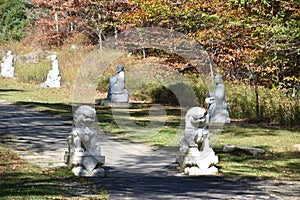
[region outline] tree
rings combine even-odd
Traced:
[[[102,38],[107,34],[113,34],[115,30],[116,16],[125,11],[127,3],[120,0],[109,1],[105,0],[93,0],[95,1],[87,0],[33,0],[34,3],[38,10],[38,16],[36,20],[35,27],[38,38],[37,37],[38,42],[43,42],[50,45],[59,45],[63,43],[65,39],[76,33],[84,33],[95,43],[101,43]]]
[[[1,0],[0,3],[0,12],[1,16],[0,21],[0,37],[6,40],[10,39],[19,40],[23,39],[26,35],[25,31],[27,26],[32,20],[32,14],[30,10],[32,8],[32,4],[26,1],[22,0]]]
[[[210,1],[204,0],[196,0],[192,1],[188,0],[177,1],[165,0],[153,0],[149,1],[141,0],[134,0],[129,2],[132,8],[132,12],[120,15],[121,19],[120,29],[127,29],[133,27],[153,26],[173,29],[185,33],[199,41],[209,53],[226,79],[235,82],[247,82],[250,78],[256,77],[257,84],[269,87],[275,87],[288,90],[290,88],[300,83],[299,54],[300,23],[299,16],[299,2],[295,0],[290,1],[278,0],[229,0],[231,1],[219,0]]]

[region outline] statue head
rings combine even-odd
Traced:
[[[53,61],[57,59],[57,55],[56,54],[52,54],[50,57],[51,61]]]
[[[7,56],[8,56],[12,55],[12,51],[10,50],[8,51],[7,52]]]
[[[96,120],[97,120],[96,113],[95,109],[91,107],[86,105],[81,105],[83,106],[78,107],[73,114],[74,124],[75,122],[75,127],[85,126],[89,126],[93,125]]]
[[[117,70],[117,74],[118,73],[124,70],[124,66],[120,64],[121,65],[118,65],[116,69]]]
[[[215,83],[222,83],[222,76],[219,74],[218,73],[215,77]]]
[[[206,110],[204,108],[198,107],[194,107],[190,109],[189,109],[186,115],[186,120],[185,118],[186,123],[186,127],[191,128],[196,128],[201,127],[205,125],[206,117]]]

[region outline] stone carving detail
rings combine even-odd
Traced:
[[[3,58],[3,63],[1,63],[1,75],[2,77],[13,78],[14,76],[14,57],[12,53],[12,51],[8,51],[7,54],[7,56]]]
[[[105,157],[101,156],[101,152],[100,145],[98,141],[98,132],[94,126],[97,119],[96,115],[96,111],[91,106],[83,105],[76,109],[73,115],[74,123],[74,127],[72,130],[71,134],[68,138],[68,150],[65,155],[65,162],[69,167],[69,168],[73,167],[72,172],[77,176],[105,176],[105,170],[101,167],[105,162]]]
[[[59,70],[58,59],[57,61],[57,56],[58,55],[54,54],[50,56],[50,58],[52,62],[52,69],[48,72],[46,81],[45,82],[38,85],[37,86],[37,87],[42,88],[48,87],[55,88],[59,88],[61,87],[61,83],[60,82],[61,78]]]
[[[210,146],[209,135],[209,130],[205,127],[206,117],[206,109],[199,107],[194,107],[189,109],[186,115],[185,120],[185,126],[184,135],[180,142],[180,151],[177,156],[176,160],[180,167],[180,170],[184,172],[187,175],[193,176],[214,174],[218,172],[217,168],[212,165],[218,163],[218,158],[215,154],[213,150]]]
[[[220,75],[216,75],[215,77],[215,81],[216,85],[213,93],[209,93],[207,98],[205,99],[208,109],[207,119],[207,123],[212,123],[210,122],[223,124],[226,123],[230,123],[229,113],[228,109],[228,105],[225,101],[225,96],[226,90],[222,80],[222,76]]]
[[[125,80],[124,67],[123,65],[119,65],[116,69],[117,71],[117,75],[110,78],[110,82],[108,92],[107,98],[106,100],[110,102],[123,103],[127,103],[129,98],[128,97],[128,93],[125,87]]]

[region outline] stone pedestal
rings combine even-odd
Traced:
[[[124,93],[113,93],[112,92],[110,101],[116,103],[128,103],[129,99],[127,90],[124,90]]]
[[[73,167],[72,171],[76,176],[80,176],[89,177],[98,176],[102,177],[105,176],[105,170],[101,167],[105,162],[105,157],[100,155],[101,154],[96,155],[92,154],[89,152],[75,152],[70,155],[69,152],[65,152],[65,163],[68,165],[69,169]]]
[[[207,175],[213,175],[217,173],[218,172],[217,168],[212,165],[219,163],[218,162],[218,156],[216,156],[214,152],[210,147],[209,151],[205,152],[200,152],[197,147],[191,147],[193,148],[189,148],[186,154],[182,154],[177,157],[177,162],[179,163],[180,169],[180,170],[184,172],[184,174],[192,176]]]

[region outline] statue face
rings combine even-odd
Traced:
[[[192,122],[192,126],[197,127],[202,127],[205,123],[206,116],[205,113],[206,115],[206,110],[202,108],[198,107],[195,107],[191,109],[187,112],[190,112],[190,119],[189,117],[191,124]]]
[[[77,124],[83,126],[90,126],[94,124],[92,123],[95,123],[97,118],[95,109],[94,109],[89,106],[84,105],[82,106],[81,106],[76,110],[74,114],[74,118],[75,124]]]
[[[205,119],[194,119],[192,122],[194,127],[198,128],[199,127],[203,127],[205,123]]]
[[[124,66],[123,65],[119,65],[117,68],[117,73],[118,73],[124,70]]]
[[[57,56],[55,55],[51,55],[51,59],[52,61],[56,60]]]
[[[222,76],[220,75],[216,75],[215,78],[215,82],[218,83],[222,83]]]
[[[84,113],[83,116],[82,121],[83,119],[84,124],[89,125],[93,124],[95,122],[96,118],[96,116],[92,114],[90,114]]]

